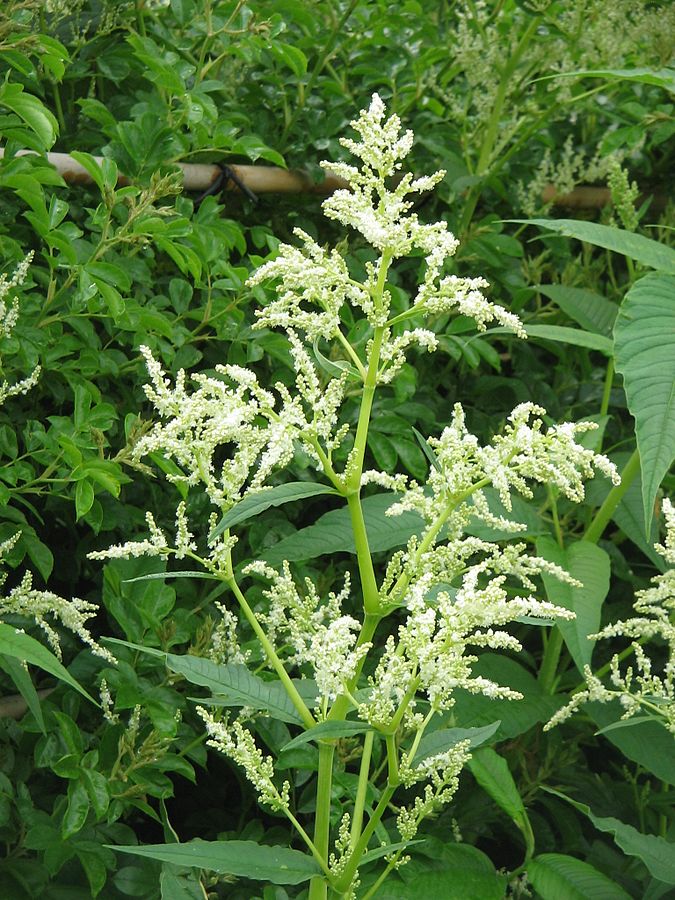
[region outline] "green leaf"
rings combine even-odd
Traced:
[[[608,356],[612,356],[613,350],[613,343],[611,339],[603,335],[564,326],[526,324],[525,329],[529,337],[554,341],[597,350]]]
[[[285,560],[292,561],[311,559],[324,554],[343,552],[356,553],[354,538],[347,507],[324,513],[315,523],[280,541],[263,554],[263,558],[273,566]],[[382,493],[363,499],[362,505],[371,552],[379,552],[406,544],[412,534],[419,533],[424,529],[424,522],[417,513],[407,512],[395,517],[385,517],[385,512],[400,496],[395,493]]]
[[[204,900],[206,895],[202,886],[193,876],[189,875],[175,874],[168,866],[164,866],[162,871],[160,880],[161,896],[161,900]]]
[[[299,884],[320,873],[320,869],[311,857],[296,850],[278,846],[261,845],[251,841],[213,841],[196,840],[185,844],[162,844],[139,846],[119,846],[110,848],[118,851],[154,859],[180,866],[195,868],[280,884]]]
[[[597,817],[588,806],[572,799],[561,792],[548,788],[544,788],[548,792],[565,800],[589,818],[598,830],[611,834],[619,847],[628,855],[638,857],[648,869],[652,876],[670,885],[675,885],[675,844],[659,836],[642,834],[633,827],[613,817]]]
[[[335,740],[374,730],[371,726],[363,722],[349,721],[325,721],[307,730],[293,739],[282,747],[282,751],[289,750],[313,741],[320,741]]]
[[[589,864],[570,856],[554,853],[545,853],[527,863],[527,876],[542,900],[604,900],[629,900],[630,896],[619,886]]]
[[[0,85],[0,105],[10,109],[32,129],[39,139],[44,149],[49,149],[55,142],[58,132],[58,122],[54,116],[38,98],[24,92],[23,85],[12,82],[6,82]]]
[[[166,666],[176,673],[181,674],[192,683],[207,687],[216,695],[223,695],[235,706],[251,706],[285,722],[302,724],[302,720],[281,683],[277,681],[266,682],[249,671],[244,665],[235,664],[221,665],[210,660],[188,655],[166,654]],[[208,704],[207,698],[199,701]]]
[[[439,842],[428,839],[421,847],[419,853],[395,875],[391,875],[377,893],[377,900],[503,900],[506,890],[506,879],[497,873],[488,857],[476,848],[464,844],[448,843],[444,846]]]
[[[0,623],[0,653],[37,666],[61,680],[76,690],[93,703],[99,705],[70,674],[53,653],[33,638],[3,623]]]
[[[542,577],[549,601],[572,611],[577,615],[572,621],[557,620],[556,624],[578,669],[582,673],[585,665],[590,665],[594,643],[588,636],[600,629],[601,609],[609,589],[610,561],[608,554],[601,548],[587,541],[579,541],[563,549],[549,536],[537,540],[536,547],[539,555],[563,568],[581,583],[583,587],[575,587],[560,581],[552,575],[543,572]]]
[[[520,663],[503,655],[487,652],[473,665],[473,673],[502,685],[507,685],[523,694],[523,700],[494,699],[483,695],[473,694],[461,689],[456,690],[454,712],[457,720],[462,722],[465,727],[490,725],[499,719],[501,723],[495,735],[499,741],[511,739],[527,731],[537,723],[547,721],[564,701],[544,692],[536,678]]]
[[[308,482],[292,482],[257,492],[251,493],[229,510],[214,529],[210,537],[211,540],[227,529],[261,513],[268,508],[282,505],[286,503],[321,495],[334,495],[339,496],[338,492],[330,486]]]
[[[512,222],[535,225],[624,255],[649,267],[671,273],[675,273],[675,249],[640,235],[617,228],[573,219],[559,219],[553,220],[536,218],[523,220],[507,220]]]
[[[626,295],[621,305],[614,332],[616,356],[616,369],[623,375],[628,407],[636,422],[636,434],[642,473],[643,510],[646,534],[648,534],[656,494],[663,478],[675,458],[675,277],[659,274],[649,274],[635,283]]]
[[[553,300],[566,314],[572,318],[585,330],[610,337],[618,311],[618,306],[604,297],[589,290],[561,285],[538,285],[537,290],[545,296]]]
[[[659,70],[644,68],[618,69],[585,69],[561,73],[557,75],[547,77],[602,77],[611,79],[624,80],[658,86],[671,93],[675,93],[675,69],[665,67]]]
[[[79,480],[76,485],[75,495],[76,521],[89,512],[94,502],[94,490],[91,482],[84,480]]]
[[[506,761],[491,748],[481,748],[474,753],[468,763],[469,768],[478,783],[507,815],[511,818],[522,832],[527,816],[524,805]]]
[[[61,834],[64,840],[66,840],[78,832],[84,827],[90,808],[90,802],[88,793],[83,783],[79,781],[71,781],[68,788],[68,804],[61,825]]]
[[[426,734],[421,740],[413,760],[413,764],[418,765],[424,760],[430,757],[446,751],[461,741],[469,740],[471,748],[477,747],[491,738],[497,731],[501,723],[497,721],[489,725],[473,728],[454,728],[442,729]]]
[[[26,703],[27,707],[33,715],[42,733],[47,734],[39,696],[33,684],[30,674],[18,660],[12,656],[0,654],[0,666],[10,677]]]
[[[634,727],[618,729],[606,733],[605,738],[620,750],[624,756],[640,765],[663,781],[675,786],[675,754],[673,750],[673,736],[659,723],[652,720],[635,724]],[[585,706],[593,721],[602,729],[619,720],[624,711],[617,702],[602,704],[593,702]]]

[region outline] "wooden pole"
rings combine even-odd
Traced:
[[[327,195],[340,188],[349,187],[344,180],[328,172],[321,183],[315,183],[308,174],[301,170],[287,170],[279,167],[226,164],[238,181],[255,194],[276,193],[303,193]],[[558,194],[554,185],[548,184],[542,190],[542,202],[573,209],[598,209],[612,202],[609,190],[603,187],[580,186],[568,193]],[[186,191],[201,192],[208,190],[223,174],[219,165],[177,163],[184,176],[184,187]],[[68,154],[55,152],[46,153],[47,160],[69,184],[90,184],[92,180],[87,171]],[[653,208],[662,210],[667,200],[660,191],[653,196]],[[233,180],[228,180],[223,189],[236,192],[241,190]],[[118,184],[123,185],[130,184],[130,179],[120,173]],[[19,151],[17,155],[30,155],[33,151]],[[4,158],[4,149],[0,148],[0,158]],[[93,157],[100,163],[102,157]],[[640,202],[650,195],[640,197]]]
[[[315,183],[308,174],[300,170],[287,170],[277,167],[228,164],[229,168],[237,179],[255,194],[270,193],[298,193],[329,194],[339,188],[348,187],[344,180],[328,173],[322,183]],[[222,169],[217,165],[176,163],[183,172],[185,190],[194,192],[205,191],[222,176]],[[66,182],[73,184],[90,184],[92,180],[88,172],[68,154],[55,152],[46,153],[47,161],[56,169]],[[224,189],[230,191],[239,191],[237,185],[230,179]],[[120,173],[118,184],[125,185],[130,183],[130,179]],[[31,155],[33,151],[19,151],[18,155]],[[4,149],[0,148],[0,158],[4,157]],[[94,157],[99,164],[103,157]]]

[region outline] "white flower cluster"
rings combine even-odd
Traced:
[[[287,662],[296,665],[310,665],[318,690],[316,702],[319,713],[325,710],[329,702],[335,700],[355,674],[361,661],[371,647],[370,642],[355,646],[360,624],[355,618],[342,614],[342,604],[350,593],[350,577],[346,575],[343,590],[338,594],[331,592],[326,600],[322,601],[315,586],[310,579],[305,579],[305,591],[301,592],[294,580],[288,563],[284,562],[280,572],[260,561],[248,565],[243,572],[262,576],[271,584],[262,592],[269,604],[266,612],[257,614],[271,640],[292,648]]]
[[[510,596],[505,587],[506,574],[495,575],[490,570],[491,562],[498,558],[499,548],[494,545],[493,557],[470,567],[463,575],[457,591],[441,590],[431,602],[428,598],[431,588],[451,581],[453,572],[428,571],[409,587],[404,601],[408,614],[396,637],[390,636],[374,673],[369,679],[370,689],[368,699],[360,704],[358,710],[360,718],[379,728],[390,728],[404,703],[406,723],[414,727],[418,695],[423,694],[433,710],[439,712],[451,708],[455,701],[454,694],[458,688],[493,698],[522,699],[518,692],[471,672],[477,658],[468,651],[470,647],[488,647],[493,649],[518,651],[522,649],[520,641],[499,627],[525,616],[544,618],[574,618],[574,613],[533,597]],[[530,558],[530,571],[536,568],[537,560]],[[502,568],[508,568],[501,559]]]
[[[363,162],[361,168],[347,163],[323,162],[323,166],[346,180],[350,188],[336,191],[322,203],[325,215],[357,230],[381,254],[379,263],[366,262],[366,277],[363,284],[351,278],[347,265],[336,249],[328,253],[302,230],[294,232],[304,242],[302,250],[282,243],[275,259],[260,267],[248,281],[254,286],[269,278],[278,279],[277,298],[257,313],[259,326],[280,327],[288,331],[296,330],[305,334],[308,340],[340,338],[341,308],[346,302],[362,310],[372,327],[384,327],[381,356],[383,362],[378,381],[387,383],[403,363],[405,349],[414,343],[428,351],[436,350],[437,342],[433,333],[418,328],[398,334],[388,326],[415,315],[425,316],[457,311],[474,318],[479,329],[485,329],[487,322],[495,320],[525,337],[519,318],[487,300],[481,291],[488,286],[483,278],[442,277],[443,265],[455,252],[458,242],[442,221],[424,225],[413,212],[409,195],[431,189],[445,176],[443,170],[414,180],[411,174],[402,175],[392,189],[386,182],[399,171],[412,145],[412,131],[401,134],[401,122],[395,114],[385,119],[385,105],[376,93],[369,107],[351,124],[362,140],[343,139],[341,143]],[[426,262],[425,278],[409,310],[389,321],[391,296],[385,287],[386,272],[392,260],[421,250]]]
[[[91,648],[93,653],[114,664],[115,660],[110,652],[98,644],[86,627],[87,620],[93,617],[99,609],[96,605],[77,598],[67,600],[50,591],[33,589],[32,576],[28,571],[17,586],[10,590],[9,594],[0,598],[0,617],[8,615],[18,615],[33,620],[44,633],[58,659],[62,657],[59,634],[49,620],[54,620],[78,637]],[[0,545],[0,561],[17,541],[20,536],[20,532]],[[0,577],[0,587],[4,582],[6,577],[3,573]]]
[[[579,707],[588,702],[608,702],[617,699],[625,711],[621,719],[629,719],[638,712],[652,716],[675,736],[675,507],[667,497],[662,504],[666,523],[666,537],[664,545],[656,544],[655,548],[672,568],[652,579],[652,587],[638,592],[634,606],[639,616],[609,624],[598,633],[590,636],[593,640],[620,637],[631,638],[635,662],[622,670],[619,655],[615,654],[611,660],[609,687],[586,666],[584,673],[587,688],[575,694],[570,702],[555,714],[544,728],[549,729],[570,717]],[[655,639],[664,646],[666,655],[661,674],[655,674],[653,662],[641,644]]]
[[[32,250],[17,266],[11,278],[7,279],[6,274],[0,274],[0,339],[10,336],[18,320],[18,301],[15,297],[8,305],[7,299],[14,289],[24,283],[33,257]],[[40,373],[40,369],[38,365],[29,376],[13,384],[3,380],[0,384],[0,404],[4,403],[9,397],[24,394],[36,384]]]
[[[217,378],[198,373],[192,376],[198,388],[188,391],[184,369],[179,371],[173,386],[147,346],[142,348],[152,383],[145,386],[145,392],[162,419],[133,447],[136,458],[158,451],[177,463],[182,473],[166,475],[170,481],[192,485],[202,483],[213,504],[223,510],[230,508],[249,490],[260,490],[273,470],[288,463],[293,456],[295,439],[305,442],[308,452],[316,459],[315,443],[321,440],[323,449],[329,452],[343,440],[347,428],[338,428],[337,418],[344,392],[345,378],[331,379],[328,385],[322,385],[315,367],[295,333],[290,331],[291,355],[296,365],[296,395],[292,396],[285,385],[278,383],[275,387],[283,402],[277,412],[277,397],[261,387],[254,373],[239,366],[216,366]],[[225,452],[226,460],[217,461]]]
[[[509,521],[492,515],[478,486],[492,484],[498,491],[502,503],[508,511],[512,508],[511,491],[529,498],[533,496],[528,480],[555,486],[564,495],[577,502],[584,498],[584,481],[592,477],[596,469],[609,477],[615,485],[620,479],[615,466],[608,458],[583,446],[575,440],[576,435],[598,427],[592,422],[566,423],[545,428],[541,417],[546,414],[544,409],[531,403],[524,403],[513,409],[503,433],[495,437],[490,445],[482,447],[475,436],[466,429],[464,412],[460,404],[455,405],[451,423],[444,429],[439,438],[429,438],[428,443],[434,452],[437,464],[431,469],[426,487],[413,482],[404,489],[402,498],[388,510],[388,515],[397,515],[407,510],[415,510],[429,523],[445,515],[470,495],[473,499],[474,513],[496,527],[509,527]],[[366,472],[363,481],[388,482],[378,473]],[[510,523],[514,531],[522,526]]]
[[[286,780],[279,791],[274,782],[274,767],[272,758],[263,754],[256,744],[253,735],[236,720],[231,723],[226,719],[217,719],[202,707],[197,707],[197,711],[204,720],[210,739],[207,743],[227,755],[237,764],[242,767],[247,778],[255,788],[261,802],[276,811],[284,811],[289,809],[290,784]]]
[[[444,805],[450,802],[457,790],[459,774],[470,757],[469,749],[469,741],[462,741],[443,753],[427,759],[419,766],[413,769],[403,768],[402,773],[405,777],[404,783],[411,784],[423,779],[430,781],[425,786],[422,796],[418,796],[411,807],[401,806],[397,819],[397,829],[403,841],[410,841],[414,839],[422,820]]]

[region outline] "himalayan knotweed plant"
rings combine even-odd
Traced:
[[[574,584],[568,573],[544,559],[528,555],[524,542],[501,544],[466,534],[469,521],[516,534],[525,527],[509,518],[515,494],[531,499],[535,485],[551,485],[573,502],[584,498],[584,482],[598,470],[617,482],[614,465],[578,440],[593,423],[544,425],[545,410],[528,402],[517,406],[493,441],[484,445],[468,430],[462,405],[454,406],[449,424],[426,444],[432,464],[427,482],[363,467],[373,399],[378,387],[395,379],[411,349],[436,350],[437,336],[425,324],[448,312],[472,317],[481,331],[492,321],[525,338],[518,317],[485,298],[486,280],[443,273],[458,243],[443,221],[425,225],[411,210],[411,195],[431,189],[445,173],[415,179],[399,172],[414,138],[375,96],[353,125],[358,137],[341,142],[361,164],[326,163],[350,185],[324,201],[325,215],[357,231],[376,251],[359,282],[338,250],[327,250],[298,228],[299,247],[285,245],[249,279],[252,286],[273,282],[276,296],[257,312],[257,327],[285,331],[295,371],[294,385],[262,386],[253,371],[233,365],[217,366],[214,374],[178,375],[173,383],[147,348],[142,348],[151,379],[145,390],[160,419],[135,445],[136,458],[159,453],[175,463],[168,480],[205,491],[214,508],[207,533],[197,536],[185,502],[178,504],[173,538],[147,513],[148,535],[91,555],[100,559],[150,556],[194,561],[228,586],[229,598],[213,650],[228,707],[234,706],[232,673],[258,685],[260,698],[235,713],[205,702],[199,709],[211,744],[241,768],[264,806],[289,818],[308,853],[309,898],[354,897],[362,865],[383,857],[381,878],[363,896],[371,897],[388,873],[402,864],[423,820],[453,798],[461,770],[470,757],[471,731],[432,744],[424,738],[450,720],[457,690],[518,702],[519,692],[473,672],[477,648],[517,651],[522,647],[506,626],[525,617],[572,618],[573,613],[533,596],[541,572]],[[344,499],[355,545],[356,571],[330,594],[296,577],[288,561],[276,567],[261,560],[236,567],[237,528],[256,497],[259,510],[290,498],[297,485],[280,484],[279,474],[299,447],[311,457],[322,485]],[[293,807],[292,782],[280,776],[256,724],[262,714],[272,715],[270,685],[287,694],[286,719],[318,743],[313,821]],[[362,502],[363,489],[391,498],[386,516],[414,516],[420,526],[382,571],[373,564]],[[421,284],[405,312],[394,312],[387,277],[393,261],[416,252],[426,261]],[[338,743],[348,737],[356,787],[349,808],[331,809]],[[248,672],[239,642],[251,629],[258,641],[269,671],[263,680]],[[369,337],[364,350],[350,345],[344,324],[347,307],[367,322]],[[344,360],[325,376],[313,351],[319,338]],[[347,392],[361,397],[355,430],[344,417]],[[381,819],[393,808],[396,814],[387,833]]]

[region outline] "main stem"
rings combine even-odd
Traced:
[[[377,382],[381,349],[386,326],[375,327],[366,371],[354,445],[344,479],[344,495],[347,501],[354,538],[363,599],[365,617],[358,640],[359,646],[370,640],[379,621],[379,595],[360,498],[360,491],[370,418]],[[327,742],[319,746],[319,767],[317,785],[314,843],[327,862],[330,830],[331,792],[334,744]],[[382,305],[387,274],[391,261],[391,254],[384,250],[380,263],[377,281],[372,292],[373,305],[377,311]],[[328,893],[328,881],[322,876],[316,876],[310,881],[309,900],[326,900]],[[349,698],[344,694],[335,701],[328,718],[332,720],[343,720],[349,708]],[[352,829],[352,839],[355,846],[359,845],[363,837],[359,823],[358,830]],[[365,798],[365,787],[355,809],[355,818],[359,818],[359,809]],[[361,666],[348,686],[349,691],[357,684]]]

